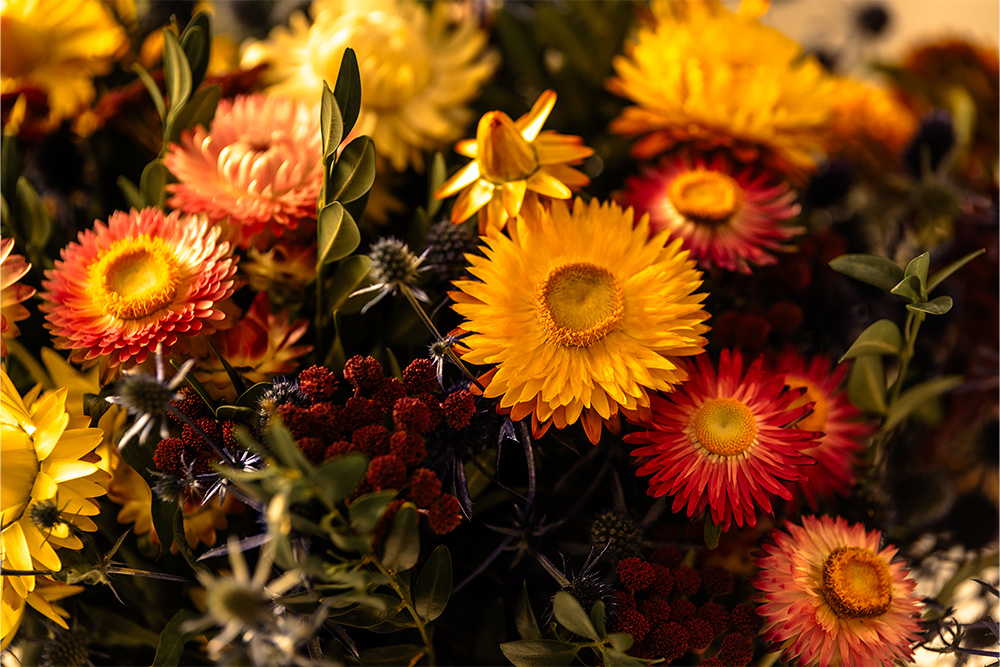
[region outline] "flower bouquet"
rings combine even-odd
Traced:
[[[2,405],[2,665],[792,665],[995,664],[997,660],[998,558],[998,56],[990,47],[932,34],[895,59],[876,55],[895,18],[884,6],[848,4],[840,17],[848,35],[837,49],[794,39],[773,26],[783,10],[762,0],[544,3],[315,0],[307,3],[2,0],[2,35]]]

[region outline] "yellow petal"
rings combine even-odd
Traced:
[[[488,203],[493,196],[494,185],[486,181],[479,180],[459,194],[453,206],[451,214],[451,221],[457,224],[466,220]]]
[[[559,199],[569,199],[572,195],[572,191],[560,181],[546,171],[546,169],[538,169],[527,181],[527,187],[532,190],[540,194]]]
[[[436,199],[443,199],[457,192],[468,185],[472,183],[480,177],[479,166],[477,162],[472,162],[462,168],[446,181],[434,192],[433,197]]]
[[[546,90],[538,98],[530,111],[525,115],[519,118],[516,124],[522,136],[526,141],[531,142],[535,140],[553,108],[557,98],[556,93],[552,90]]]
[[[527,181],[521,180],[507,183],[501,187],[503,205],[508,216],[513,217],[517,215],[522,204],[527,187]]]
[[[499,111],[492,111],[484,115],[480,120],[477,131],[477,160],[484,178],[498,184],[523,179],[536,170],[538,165],[534,150],[528,141],[524,139],[509,116]]]

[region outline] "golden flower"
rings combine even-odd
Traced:
[[[248,249],[246,257],[240,264],[241,271],[246,274],[249,287],[256,292],[268,291],[277,302],[302,303],[305,288],[316,276],[316,246],[314,241],[307,243],[283,240],[273,244],[265,250],[252,246]]]
[[[125,45],[127,39],[123,28],[114,22],[100,2],[93,0],[64,0],[57,2],[38,0],[0,0],[0,92],[7,94],[36,89],[46,93],[49,110],[47,122],[52,127],[66,118],[71,118],[92,102],[95,96],[93,77],[109,73],[115,56]]]
[[[677,238],[669,243],[666,231],[651,237],[647,215],[634,224],[632,210],[594,200],[587,204],[577,199],[571,211],[565,202],[557,201],[532,224],[512,224],[510,237],[494,232],[485,238],[484,256],[468,255],[470,273],[478,279],[455,281],[454,309],[466,319],[461,328],[472,333],[461,341],[467,348],[462,358],[470,363],[496,365],[486,379],[485,396],[500,397],[500,405],[517,421],[531,415],[536,435],[553,425],[560,429],[581,420],[590,441],[599,442],[603,421],[615,429],[620,411],[647,411],[650,391],[668,391],[688,377],[678,358],[703,352],[708,314],[700,307],[705,295],[692,293],[701,285],[701,275]]]
[[[640,28],[637,40],[627,54],[613,59],[617,76],[609,81],[608,89],[635,102],[610,124],[614,132],[630,136],[644,135],[631,152],[638,158],[652,158],[681,144],[692,143],[699,151],[725,147],[743,162],[762,160],[770,167],[797,179],[815,168],[813,153],[823,149],[823,134],[832,102],[833,87],[816,59],[804,56],[800,45],[747,14],[733,14],[712,4],[684,3],[685,11],[670,15],[671,2],[652,7],[657,14],[654,25]]]
[[[206,214],[212,222],[226,221],[229,238],[244,249],[252,245],[264,247],[276,237],[297,230],[304,220],[311,225],[316,216],[316,201],[323,182],[323,167],[318,106],[290,99],[257,94],[220,101],[210,130],[198,125],[193,132],[184,132],[180,144],[171,144],[163,162],[180,182],[167,185],[170,207],[194,214]]]
[[[113,369],[121,364],[140,364],[161,345],[168,349],[185,338],[214,332],[226,315],[219,303],[233,294],[236,266],[228,243],[218,243],[220,229],[210,228],[207,218],[183,215],[176,211],[166,216],[158,209],[113,213],[106,225],[98,220],[92,230],[81,231],[78,241],[63,249],[54,269],[46,273],[43,309],[58,347],[73,350],[72,360],[78,362],[101,357],[101,364]]]
[[[0,356],[7,356],[5,338],[16,338],[20,333],[16,322],[26,319],[29,315],[28,311],[21,303],[35,295],[36,290],[28,285],[20,285],[16,283],[30,271],[32,265],[25,261],[24,257],[11,254],[14,244],[14,240],[9,238],[0,240]]]
[[[218,355],[213,352],[207,357],[198,361],[193,371],[196,376],[216,398],[222,397],[231,402],[237,398],[226,370],[219,358],[219,354],[250,383],[264,382],[276,376],[289,374],[297,368],[297,359],[313,349],[307,345],[294,345],[306,332],[309,323],[306,319],[290,322],[288,312],[272,313],[271,303],[266,292],[261,292],[256,297],[244,316],[232,329],[216,334],[213,342]]]
[[[0,625],[3,637],[0,649],[5,649],[16,634],[24,615],[25,605],[29,605],[45,616],[55,621],[64,628],[68,627],[64,620],[70,616],[67,611],[51,603],[83,591],[85,587],[78,585],[68,585],[44,575],[35,575],[35,588],[25,597],[19,594],[13,583],[14,577],[3,576],[0,594]]]
[[[848,79],[839,79],[836,83],[835,101],[828,129],[830,154],[840,155],[871,170],[881,171],[898,169],[903,151],[920,123],[914,113],[893,93],[877,86]]]
[[[538,99],[530,111],[515,121],[501,111],[488,112],[480,120],[475,139],[464,140],[456,145],[455,151],[474,160],[458,171],[435,191],[434,198],[441,199],[459,193],[451,213],[452,223],[459,224],[478,211],[480,234],[490,228],[503,229],[508,219],[519,214],[527,193],[533,198],[539,195],[559,199],[570,199],[573,189],[588,185],[589,177],[567,165],[578,164],[595,151],[583,145],[581,138],[549,131],[539,132],[556,103],[556,92],[547,89]]]
[[[81,549],[84,545],[76,533],[80,530],[94,532],[97,527],[90,518],[100,512],[94,499],[104,494],[108,476],[92,461],[93,451],[101,442],[101,430],[88,427],[87,417],[70,417],[64,408],[68,390],[60,389],[39,395],[41,387],[37,387],[22,398],[4,369],[0,368],[0,464],[3,480],[0,495],[2,565],[5,570],[28,572],[34,570],[57,572],[63,565],[55,548]],[[5,647],[12,637],[26,600],[63,627],[67,627],[61,615],[40,602],[45,596],[30,596],[36,589],[36,576],[29,574],[3,575],[3,617],[2,642]]]
[[[245,50],[241,65],[246,69],[266,62],[268,68],[263,75],[269,93],[290,96],[318,105],[324,80],[332,87],[337,78],[344,51],[348,46],[356,52],[362,83],[362,106],[355,132],[371,136],[377,149],[398,171],[411,165],[419,170],[423,168],[422,150],[440,149],[458,138],[472,115],[466,104],[477,95],[482,83],[493,73],[498,59],[492,52],[484,53],[488,38],[470,15],[454,23],[450,17],[450,3],[432,3],[429,9],[415,0],[316,0],[311,7],[312,25],[301,12],[292,15],[289,28],[277,26],[266,41],[252,44]]]

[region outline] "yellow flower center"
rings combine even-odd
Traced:
[[[892,582],[887,564],[872,551],[861,547],[839,547],[831,552],[823,564],[822,577],[822,589],[823,595],[832,610],[842,619],[868,618],[882,615],[888,611],[892,598]]]
[[[615,275],[605,268],[587,262],[580,262],[560,266],[551,271],[541,283],[536,296],[536,306],[549,341],[559,345],[581,347],[592,345],[619,326],[624,316],[624,293]]]
[[[482,177],[496,185],[526,179],[537,170],[539,165],[535,150],[531,143],[525,140],[510,117],[499,111],[492,111],[482,116],[477,129],[477,157]]]
[[[326,80],[332,83],[336,80],[345,46],[349,46],[355,50],[358,59],[362,88],[362,104],[371,109],[395,109],[424,90],[431,78],[430,55],[427,45],[418,33],[403,17],[376,11],[368,13],[345,16],[339,24],[346,23],[350,24],[336,32],[328,44],[334,48],[319,56],[326,61]]]
[[[171,303],[175,296],[180,277],[180,272],[171,247],[164,241],[144,234],[138,237],[122,239],[113,243],[98,261],[90,266],[90,278],[94,291],[94,300],[105,313],[117,318],[130,320],[143,318]]]
[[[686,218],[705,223],[721,223],[730,220],[741,208],[743,199],[742,190],[733,179],[722,173],[705,169],[695,169],[684,173],[673,179],[667,189],[667,197],[676,210]]]
[[[0,20],[3,38],[0,42],[0,72],[4,78],[15,78],[27,76],[47,59],[47,41],[40,32],[28,24],[9,16],[2,16]]]
[[[757,432],[756,419],[750,408],[740,401],[729,397],[708,400],[696,410],[691,420],[696,440],[708,452],[722,456],[735,456],[745,451],[754,444]]]
[[[789,409],[799,408],[809,403],[814,403],[813,412],[802,419],[796,424],[799,429],[810,431],[825,431],[829,410],[829,405],[825,394],[811,381],[803,377],[788,375],[785,380],[785,384],[792,389],[804,388],[806,390],[804,394],[789,405]]]

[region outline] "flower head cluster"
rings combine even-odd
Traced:
[[[210,130],[201,126],[183,134],[180,144],[172,144],[163,161],[179,182],[167,185],[170,206],[188,213],[206,214],[212,222],[227,221],[225,226],[232,241],[241,247],[267,247],[274,238],[296,231],[304,223],[312,224],[316,215],[316,201],[324,178],[317,106],[296,100],[257,94],[220,101]]]
[[[509,410],[514,421],[530,416],[537,436],[553,425],[560,429],[580,421],[592,443],[598,443],[604,422],[616,429],[620,413],[647,410],[651,391],[667,391],[688,377],[678,358],[701,353],[708,314],[699,305],[705,295],[694,293],[702,279],[678,240],[668,243],[666,231],[651,236],[647,216],[634,223],[632,211],[594,200],[587,204],[578,199],[572,209],[557,200],[536,222],[515,225],[509,237],[494,233],[485,239],[484,256],[470,256],[470,273],[478,279],[455,281],[454,309],[467,320],[460,326],[473,334],[463,339],[465,362],[496,365],[484,380],[486,397],[500,397],[499,408]]]
[[[315,0],[310,7],[311,23],[300,12],[292,15],[289,28],[276,27],[266,41],[252,44],[244,51],[242,66],[269,65],[263,76],[271,95],[284,95],[317,105],[324,81],[334,85],[346,47],[355,50],[363,84],[360,114],[355,132],[372,137],[377,151],[388,159],[394,169],[401,171],[410,165],[422,170],[424,149],[440,149],[457,139],[472,114],[466,106],[498,63],[495,55],[485,51],[487,37],[470,15],[456,22],[450,19],[448,3],[434,3],[429,9],[415,0]]]
[[[344,369],[344,383],[337,382],[331,371],[315,365],[299,373],[297,388],[307,400],[287,400],[272,407],[295,438],[306,457],[315,465],[351,452],[363,453],[371,459],[366,478],[353,493],[353,498],[371,491],[398,489],[426,515],[433,531],[440,534],[451,532],[459,523],[461,514],[457,498],[442,491],[441,481],[434,472],[420,465],[427,456],[425,436],[438,427],[448,426],[458,429],[468,426],[475,412],[475,405],[469,392],[453,393],[441,402],[434,366],[428,359],[418,359],[404,369],[403,379],[386,378],[381,365],[373,358],[356,356],[349,359]]]
[[[760,160],[776,171],[797,178],[815,169],[814,154],[823,148],[823,132],[831,110],[833,87],[817,60],[803,54],[799,44],[745,14],[733,14],[711,2],[654,3],[655,23],[640,29],[637,40],[628,53],[613,60],[617,76],[609,82],[610,90],[634,102],[611,124],[612,131],[629,136],[643,135],[631,151],[638,158],[653,158],[679,145],[689,144],[700,150],[725,148],[744,162]]]
[[[186,216],[176,211],[168,215],[156,208],[113,213],[106,224],[96,221],[93,229],[81,232],[78,241],[63,249],[54,269],[46,273],[43,309],[58,347],[73,350],[72,360],[82,362],[99,358],[106,367],[129,366],[142,363],[162,345],[166,352],[190,337],[213,332],[227,316],[219,304],[233,294],[236,267],[229,243],[219,242],[220,229],[210,227],[207,218]]]
[[[809,404],[793,404],[801,392],[786,392],[783,379],[767,373],[761,357],[744,369],[742,354],[723,350],[716,370],[705,356],[699,357],[695,366],[689,368],[691,379],[667,397],[653,396],[651,420],[642,424],[647,430],[625,436],[625,441],[637,446],[632,452],[639,460],[638,476],[650,475],[649,494],[656,497],[673,495],[672,511],[686,510],[688,517],[695,518],[708,508],[712,522],[727,531],[734,522],[739,527],[756,525],[758,509],[773,514],[772,498],[791,499],[790,483],[806,480],[813,459],[801,452],[815,446],[819,433],[795,428],[795,424],[810,412]]]
[[[19,331],[16,322],[26,319],[29,315],[28,310],[21,304],[35,294],[35,289],[27,285],[16,284],[32,269],[22,256],[11,253],[14,247],[14,239],[0,239],[0,356],[7,356],[6,339],[18,337]]]
[[[681,155],[664,159],[658,168],[645,170],[642,176],[627,179],[625,201],[635,207],[637,215],[649,214],[651,228],[656,232],[665,230],[684,239],[684,245],[704,269],[718,268],[749,274],[751,265],[769,265],[778,262],[772,252],[787,249],[782,244],[804,229],[785,224],[799,213],[799,207],[794,202],[796,194],[786,183],[766,170],[755,167],[737,166],[720,153],[710,159]]]
[[[529,112],[514,121],[502,111],[491,111],[480,118],[476,138],[458,142],[455,151],[474,160],[458,171],[435,191],[434,198],[441,199],[459,193],[451,212],[451,221],[456,224],[463,222],[478,211],[480,234],[489,229],[503,230],[508,220],[518,215],[528,196],[533,207],[540,197],[569,200],[573,190],[589,184],[589,177],[568,165],[578,164],[595,152],[578,137],[541,130],[556,102],[556,92],[547,89],[538,99]]]
[[[920,605],[913,593],[915,585],[903,563],[894,559],[898,549],[882,545],[880,531],[866,531],[862,524],[849,524],[842,517],[802,517],[801,525],[788,524],[785,531],[774,530],[772,543],[764,545],[765,555],[755,562],[762,569],[752,582],[760,591],[760,614],[766,619],[762,634],[773,643],[784,643],[784,659],[807,665],[875,665],[883,667],[912,658],[912,644],[918,639]]]

